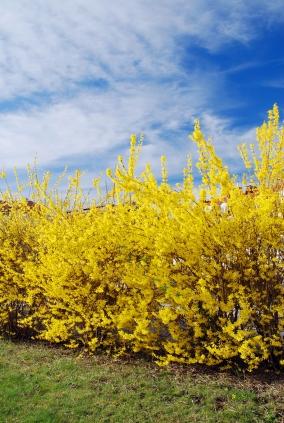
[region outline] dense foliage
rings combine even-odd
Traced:
[[[278,109],[275,105],[268,115],[268,121],[257,130],[257,143],[248,150],[244,145],[240,146],[241,155],[248,170],[247,183],[255,187],[245,193],[217,155],[211,142],[205,139],[197,121],[192,136],[199,150],[198,166],[203,180],[198,193],[193,180],[190,157],[184,172],[184,181],[177,189],[167,182],[166,158],[162,157],[162,182],[158,184],[149,164],[139,176],[135,176],[135,169],[142,143],[132,135],[128,163],[119,156],[115,171],[106,171],[113,187],[103,207],[99,207],[101,198],[93,202],[88,211],[83,211],[84,196],[80,187],[80,171],[72,177],[65,198],[49,188],[49,173],[40,180],[31,170],[29,182],[32,188],[33,207],[20,195],[21,185],[17,199],[8,189],[2,196],[0,220],[0,333],[4,336],[30,336],[75,348],[81,346],[92,352],[99,348],[117,354],[141,351],[154,357],[160,365],[172,362],[215,364],[243,363],[251,370],[266,362],[284,366],[284,205],[283,192],[284,170],[284,128],[279,123]]]

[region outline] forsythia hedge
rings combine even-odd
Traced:
[[[206,140],[197,121],[192,136],[199,150],[198,165],[202,178],[199,194],[194,184],[190,157],[184,170],[184,183],[174,188],[167,183],[166,159],[162,156],[162,182],[158,184],[149,165],[136,177],[135,169],[142,143],[132,136],[128,163],[119,156],[115,171],[106,171],[113,187],[103,208],[95,200],[88,211],[83,212],[84,196],[80,187],[80,171],[72,177],[64,199],[56,190],[49,189],[49,173],[41,180],[30,170],[30,185],[35,206],[31,207],[22,195],[20,183],[18,197],[13,197],[9,190],[2,194],[0,220],[0,336],[31,337],[65,345],[72,348],[83,347],[91,352],[102,349],[115,354],[141,351],[154,357],[160,365],[172,362],[189,363],[203,363],[208,365],[242,363],[252,370],[264,362],[284,366],[284,222],[283,182],[284,178],[284,127],[280,126],[278,109],[275,105],[268,115],[268,121],[257,130],[257,144],[247,149],[244,145],[240,146],[241,155],[248,170],[247,183],[256,187],[246,194],[217,155],[211,142]]]

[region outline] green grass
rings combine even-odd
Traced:
[[[250,376],[238,378],[227,373],[208,371],[200,371],[196,368],[160,369],[153,364],[142,360],[116,361],[100,357],[80,358],[75,353],[55,348],[49,348],[39,344],[29,344],[0,341],[0,422],[23,423],[76,423],[83,422],[104,423],[167,422],[175,423],[190,422],[235,422],[241,423],[266,422],[283,422],[284,387],[279,376],[277,380],[261,380]]]

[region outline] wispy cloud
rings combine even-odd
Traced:
[[[222,121],[214,110],[220,99],[220,93],[225,90],[225,75],[207,72],[200,66],[183,66],[181,58],[196,45],[214,55],[226,46],[236,43],[246,45],[257,37],[260,25],[267,25],[284,20],[283,1],[275,1],[271,4],[264,1],[232,1],[229,8],[226,0],[217,0],[212,8],[207,0],[176,1],[122,0],[111,2],[84,0],[51,0],[34,2],[30,0],[12,0],[3,2],[0,18],[0,133],[1,165],[22,167],[37,155],[40,165],[58,168],[59,164],[81,162],[87,171],[99,171],[111,162],[118,152],[125,151],[131,132],[144,132],[146,142],[143,161],[153,159],[156,170],[159,165],[159,155],[168,152],[170,169],[175,175],[178,166],[182,166],[185,152],[191,148],[186,137],[194,117],[201,116],[206,127],[218,141],[219,150],[228,158],[235,154],[235,143],[244,135],[239,131],[231,132],[232,142],[228,142],[231,123]],[[227,70],[232,73],[255,65],[253,60]],[[235,102],[222,94],[223,108]]]
[[[276,78],[278,79],[267,80],[263,82],[263,84],[264,86],[279,89],[284,89],[284,78]]]

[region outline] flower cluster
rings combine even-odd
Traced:
[[[120,156],[114,170],[106,171],[113,187],[104,206],[100,207],[96,199],[84,213],[84,196],[80,186],[80,171],[71,178],[65,198],[48,189],[49,173],[41,181],[30,172],[34,200],[37,206],[33,207],[23,198],[11,200],[7,192],[3,199],[9,206],[9,213],[0,212],[0,335],[5,336],[27,336],[63,344],[71,348],[83,347],[91,352],[101,349],[116,354],[140,351],[154,357],[159,364],[177,363],[202,363],[208,365],[242,363],[252,370],[264,362],[284,364],[283,334],[284,330],[284,203],[282,193],[284,177],[284,128],[279,125],[278,107],[274,106],[266,122],[257,131],[257,146],[240,147],[241,154],[250,173],[245,179],[258,188],[246,195],[217,154],[212,143],[207,141],[196,121],[192,137],[199,150],[198,166],[202,177],[199,195],[194,185],[191,158],[187,160],[183,183],[177,191],[168,182],[166,159],[162,157],[162,184],[158,183],[149,165],[136,177],[135,170],[142,141],[136,142],[136,136],[131,137],[130,156],[126,164]],[[220,208],[220,198],[225,199],[226,208]],[[94,182],[97,188],[100,182],[97,178]]]

